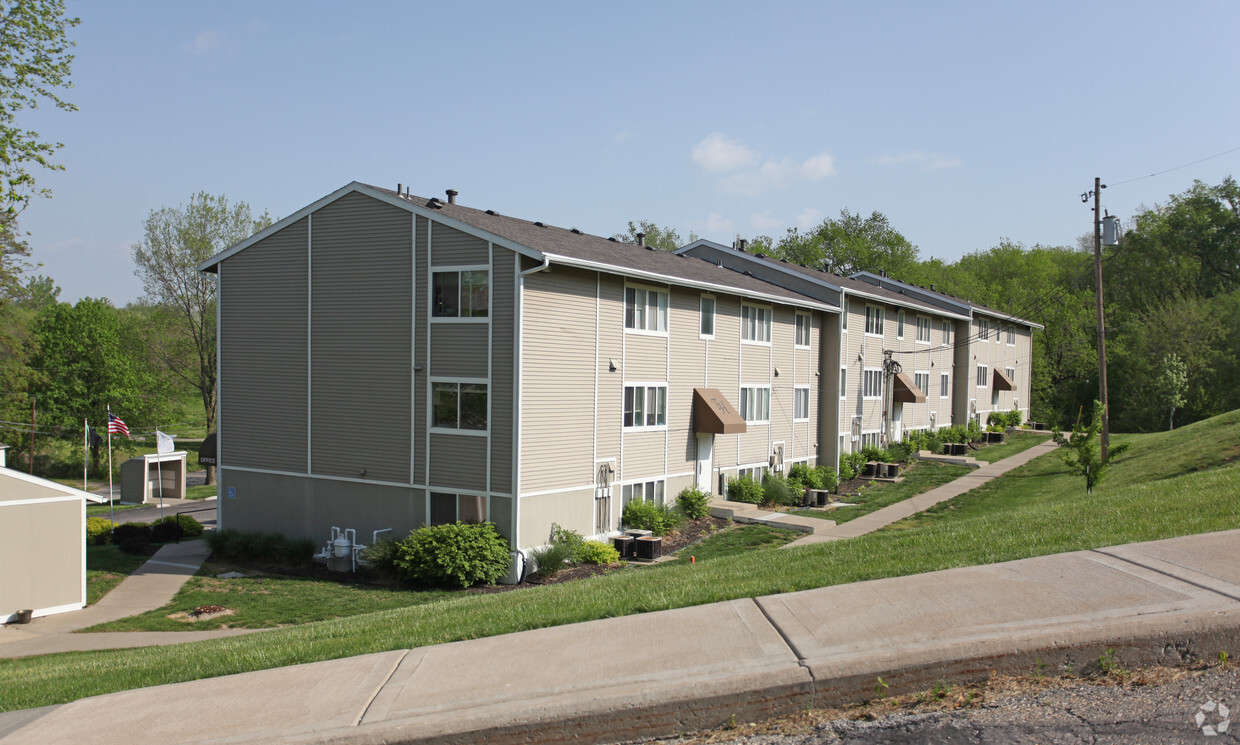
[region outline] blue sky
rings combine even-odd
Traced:
[[[37,260],[63,289],[61,300],[103,296],[121,306],[142,296],[129,253],[152,209],[183,204],[198,190],[227,195],[280,218],[354,180],[435,197],[455,187],[463,204],[608,236],[642,219],[723,242],[812,225],[841,211],[882,212],[926,256],[950,261],[1008,238],[1028,244],[1071,245],[1091,228],[1092,215],[1079,197],[1098,176],[1117,185],[1104,191],[1104,207],[1125,218],[1200,179],[1212,184],[1240,170],[1240,150],[1159,176],[1117,184],[1239,147],[1240,2],[863,3],[803,2],[545,2],[373,3],[284,2],[138,3],[68,3],[79,17],[71,114],[45,108],[27,113],[26,125],[66,145],[58,156],[66,171],[35,174],[54,198],[35,201],[20,218]]]

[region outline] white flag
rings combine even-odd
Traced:
[[[174,440],[173,436],[162,432],[157,429],[155,432],[157,439],[157,452],[161,454],[173,452],[174,448]]]

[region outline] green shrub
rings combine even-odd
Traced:
[[[650,501],[636,499],[631,501],[626,505],[622,514],[622,523],[630,529],[650,530],[656,536],[663,536],[677,529],[683,524],[684,518],[681,513],[673,508]]]
[[[823,477],[819,470],[811,467],[805,463],[797,463],[792,466],[789,472],[789,481],[794,480],[798,481],[806,487],[819,490],[823,489],[832,488],[824,485]]]
[[[552,578],[562,570],[576,561],[576,552],[574,548],[566,543],[554,543],[531,550],[530,555],[536,566],[536,573],[539,577],[547,579]]]
[[[584,542],[584,538],[579,532],[561,527],[558,523],[552,523],[551,544],[565,546],[569,552],[569,561],[575,563],[580,560],[580,555]]]
[[[753,504],[759,504],[763,499],[763,487],[748,476],[740,476],[728,481],[727,492],[728,500]]]
[[[88,517],[86,524],[86,541],[87,545],[103,545],[109,542],[115,524],[106,518],[98,517]]]
[[[700,490],[696,485],[683,490],[677,495],[676,505],[688,520],[696,520],[706,517],[709,513],[710,495]]]
[[[152,530],[149,524],[138,522],[117,524],[112,531],[112,541],[122,551],[126,553],[137,554],[147,553],[153,540]]]
[[[401,573],[395,562],[399,549],[398,541],[391,539],[382,539],[363,549],[361,558],[365,565],[369,567],[378,576],[388,579],[401,579]]]
[[[206,533],[206,540],[214,559],[245,565],[272,564],[290,567],[301,567],[310,564],[316,548],[315,542],[305,538],[290,538],[279,533],[227,529]]]
[[[841,482],[850,480],[858,476],[861,472],[866,461],[865,454],[862,452],[844,453],[840,458],[839,477]]]
[[[194,519],[188,515],[169,515],[152,522],[153,541],[159,543],[173,541],[179,538],[191,538],[201,536],[204,531],[203,526]]]
[[[763,496],[762,504],[767,505],[790,506],[796,506],[801,504],[802,493],[796,492],[787,479],[769,472],[764,476],[762,484]]]
[[[599,541],[590,540],[583,543],[580,554],[580,561],[583,563],[600,565],[620,562],[620,553],[613,546]]]
[[[983,430],[980,424],[979,424],[971,418],[967,423],[965,431],[966,438],[963,442],[975,442],[981,439],[983,435]]]
[[[821,465],[812,470],[817,474],[821,489],[834,490],[838,487],[840,481],[838,476],[836,470],[824,465]]]
[[[395,563],[405,578],[421,586],[466,588],[479,583],[492,584],[508,572],[510,559],[508,544],[491,523],[458,523],[421,527],[401,541]]]
[[[937,434],[932,434],[927,437],[924,450],[925,449],[934,454],[941,454],[943,449],[943,444]]]
[[[899,442],[891,445],[887,450],[888,457],[891,462],[906,463],[910,461],[912,456],[913,451],[907,442]]]
[[[863,463],[872,461],[881,462],[887,462],[890,456],[886,450],[873,446],[864,446],[861,451],[863,458]]]

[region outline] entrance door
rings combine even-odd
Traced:
[[[708,494],[713,494],[712,473],[713,439],[713,434],[698,434],[696,439],[697,447],[697,460],[696,483],[699,489]]]
[[[903,402],[894,402],[893,406],[892,429],[892,442],[899,442],[903,440],[902,429],[902,414]]]

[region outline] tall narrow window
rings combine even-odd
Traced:
[[[810,315],[803,313],[795,313],[795,346],[807,348],[811,346],[811,328],[812,324]]]
[[[952,322],[949,320],[942,320],[942,346],[950,346],[952,342]]]
[[[924,373],[915,373],[914,376],[915,384],[920,391],[924,394],[929,393],[929,372]]]
[[[916,341],[920,343],[930,343],[931,339],[931,320],[927,317],[918,316],[916,320],[917,327],[916,334]]]
[[[700,336],[706,338],[713,338],[715,331],[715,298],[707,295],[702,295],[700,301]]]
[[[904,338],[905,317],[905,311],[899,310],[897,317],[897,338],[902,339]]]
[[[866,313],[866,321],[865,334],[874,335],[882,336],[884,332],[883,323],[884,309],[880,307],[872,306],[867,305],[865,309]]]
[[[948,373],[941,373],[940,378],[940,398],[948,398],[950,395],[950,377]]]
[[[798,387],[794,389],[794,419],[801,420],[809,420],[810,392],[809,387]]]
[[[976,387],[985,387],[988,383],[988,373],[989,375],[988,365],[978,364],[976,370]]]
[[[847,368],[841,367],[839,377],[839,398],[846,398],[847,384]]]
[[[881,369],[867,369],[863,371],[863,398],[878,398],[882,395],[883,377],[883,373]]]

